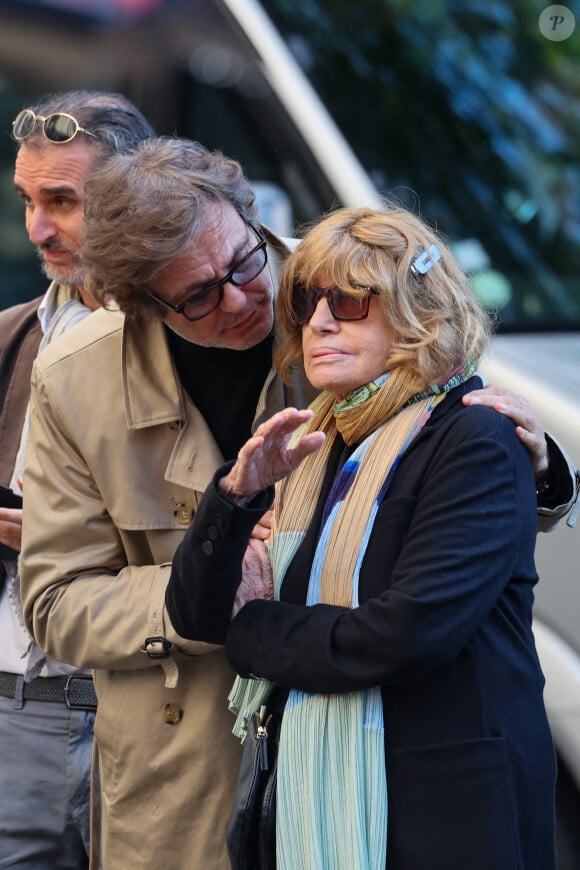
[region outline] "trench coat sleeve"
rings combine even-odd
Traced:
[[[256,495],[245,507],[236,506],[218,491],[217,481],[227,473],[235,462],[231,461],[220,468],[204,494],[193,522],[176,552],[166,593],[167,612],[175,629],[184,637],[223,645],[231,619],[235,595],[242,578],[242,561],[252,529],[273,502],[275,488],[271,487]]]
[[[513,425],[500,415],[460,416],[431,458],[417,497],[386,499],[382,526],[373,530],[388,548],[389,535],[405,536],[390,577],[378,555],[371,570],[385,573],[382,594],[370,598],[355,609],[321,604],[309,607],[282,601],[252,601],[242,608],[231,624],[225,645],[229,662],[242,675],[264,677],[280,685],[312,692],[344,692],[377,686],[404,686],[416,684],[440,666],[454,661],[496,606],[514,572],[524,527],[524,547],[528,553],[527,576],[519,579],[528,586],[537,580],[533,563],[533,542],[535,538],[535,486],[528,456],[516,439]],[[476,416],[480,427],[471,425]],[[399,519],[406,513],[409,521]]]
[[[21,583],[24,614],[27,626],[40,647],[57,659],[81,668],[128,670],[159,666],[159,659],[150,659],[142,649],[154,621],[169,642],[191,655],[215,651],[215,646],[183,641],[166,619],[163,602],[172,564],[129,564],[120,533],[113,522],[79,446],[69,437],[57,402],[53,400],[38,362],[33,369],[29,437],[24,480],[23,544],[21,558]],[[87,425],[107,426],[107,419],[87,420]],[[121,485],[138,485],[138,482],[124,481]]]

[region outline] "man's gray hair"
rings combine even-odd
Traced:
[[[112,298],[128,316],[161,318],[165,311],[149,294],[152,282],[166,271],[176,259],[183,255],[199,235],[205,231],[208,206],[216,202],[229,203],[248,224],[255,224],[257,219],[254,194],[239,162],[187,139],[161,137],[142,142],[132,152],[111,157],[91,175],[86,188],[85,242],[84,257],[90,292],[104,305]]]

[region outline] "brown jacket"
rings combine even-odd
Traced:
[[[33,362],[36,357],[42,336],[41,326],[38,317],[38,309],[43,297],[38,297],[32,301],[12,307],[0,313],[0,484],[9,485],[13,472],[30,394],[30,380]]]
[[[241,746],[231,733],[233,719],[226,706],[234,676],[221,648],[180,638],[165,615],[164,598],[172,557],[216,468],[224,461],[207,426],[177,380],[161,324],[135,325],[114,313],[98,311],[75,329],[65,343],[57,341],[38,357],[33,376],[29,449],[26,466],[22,588],[26,620],[39,644],[57,658],[94,669],[99,705],[94,732],[101,789],[101,859],[104,870],[148,870],[162,866],[177,870],[225,870],[229,867],[225,847],[225,829],[233,799]],[[268,415],[288,404],[306,405],[312,394],[283,386],[271,371],[264,388],[257,415]],[[174,645],[168,659],[152,659],[142,650],[146,637],[163,636]]]

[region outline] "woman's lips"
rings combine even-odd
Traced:
[[[325,358],[329,356],[342,356],[346,355],[346,352],[338,348],[325,347],[315,350],[311,352],[311,359],[318,359]]]

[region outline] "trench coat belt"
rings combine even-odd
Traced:
[[[0,696],[16,699],[20,693],[23,700],[62,703],[72,710],[97,710],[97,700],[92,677],[88,674],[72,674],[67,676],[49,677],[39,677],[29,682],[22,682],[21,675],[4,672],[0,672]]]

